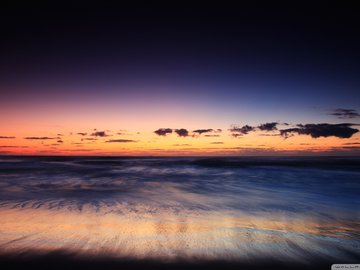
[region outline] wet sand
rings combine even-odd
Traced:
[[[152,160],[133,164],[118,165],[112,161],[108,164],[100,162],[90,174],[83,173],[90,168],[72,161],[68,164],[36,161],[32,163],[13,162],[20,169],[16,172],[4,167],[10,165],[2,163],[0,214],[0,269],[22,268],[57,269],[71,268],[92,269],[104,267],[114,269],[155,267],[161,269],[208,268],[239,269],[267,269],[271,266],[281,269],[330,269],[331,263],[358,263],[360,259],[360,246],[358,196],[357,171],[285,168],[277,166],[243,169],[223,167],[212,169],[180,163],[180,166],[171,164],[159,165]],[[336,197],[337,193],[351,190],[347,196]],[[348,181],[330,182],[330,176]],[[308,177],[305,184],[298,180],[304,176]]]

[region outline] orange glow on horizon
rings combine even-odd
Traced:
[[[0,138],[0,153],[7,155],[165,155],[169,156],[174,155],[188,156],[225,155],[280,155],[308,153],[347,153],[353,148],[347,149],[347,145],[356,144],[360,138],[360,134],[355,134],[352,138],[342,139],[334,137],[320,138],[315,139],[305,135],[295,136],[285,139],[273,132],[262,132],[258,131],[236,138],[232,136],[226,128],[222,128],[222,132],[197,135],[191,133],[186,137],[181,137],[173,133],[165,136],[158,136],[152,131],[147,130],[101,129],[79,128],[65,129],[55,126],[34,128],[30,131],[26,125],[22,128],[14,128],[0,131],[3,138]],[[94,136],[95,131],[105,131],[106,137]],[[5,138],[7,136],[16,138]],[[77,133],[87,133],[82,135]]]

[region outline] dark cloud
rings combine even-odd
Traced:
[[[5,145],[1,145],[0,148],[28,148],[28,146],[19,146]]]
[[[110,135],[107,135],[105,131],[95,131],[95,132],[91,134],[91,136],[102,137],[106,137]]]
[[[169,133],[172,133],[173,130],[169,128],[161,128],[153,132],[156,134],[160,136],[165,136]]]
[[[260,134],[257,136],[263,136],[267,137],[276,136],[280,136],[280,134]]]
[[[277,127],[278,123],[276,122],[272,122],[268,123],[262,124],[258,126],[258,129],[262,131],[270,131],[277,130]]]
[[[0,136],[0,139],[13,139],[17,137],[11,136]]]
[[[248,133],[256,131],[256,130],[265,131],[267,132],[277,130],[277,128],[278,122],[271,122],[267,123],[261,124],[260,125],[256,127],[247,125],[245,125],[241,127],[234,125],[228,130],[232,133],[232,136],[237,137],[244,136],[242,135],[247,135]],[[265,134],[264,136],[269,136]]]
[[[61,133],[57,134],[57,136],[63,136],[63,134],[59,134]]]
[[[173,131],[180,137],[187,137],[189,134],[188,130],[181,128],[182,129],[177,129]]]
[[[198,133],[200,135],[204,133],[214,132],[216,130],[212,129],[196,129],[198,130],[193,130],[193,133]]]
[[[58,140],[57,143],[63,143],[63,140]]]
[[[78,151],[85,152],[91,152],[101,150],[99,149],[65,149],[61,151],[72,152],[80,152]]]
[[[86,136],[87,134],[88,133],[78,132],[77,134],[82,136]]]
[[[248,133],[253,131],[257,128],[247,125],[245,125],[241,127],[236,126],[232,126],[231,130],[230,128],[229,130],[232,134],[232,136],[236,137],[248,134]]]
[[[335,109],[332,113],[329,114],[332,115],[336,116],[340,119],[349,119],[353,118],[360,117],[360,115],[356,110],[352,109],[348,109],[338,108],[339,109]]]
[[[321,124],[304,124],[306,125],[299,124],[296,128],[292,128],[280,130],[280,135],[287,138],[295,134],[302,135],[309,135],[313,138],[325,137],[334,136],[340,138],[349,138],[360,130],[352,128],[350,127],[355,124],[348,123],[336,124],[331,124],[323,123]]]
[[[108,143],[125,143],[136,142],[138,141],[126,139],[112,139],[114,140],[109,140],[105,142]]]
[[[80,140],[82,141],[86,140],[89,141],[95,141],[98,139],[94,138],[84,138]]]
[[[209,144],[225,144],[222,142],[212,142]]]
[[[48,140],[57,139],[61,139],[57,137],[26,137],[23,139],[30,140]]]
[[[203,136],[207,137],[220,137],[220,135],[216,134],[207,134]]]
[[[343,145],[360,145],[360,143],[359,142],[355,142],[351,143],[352,142],[348,143],[344,143]]]

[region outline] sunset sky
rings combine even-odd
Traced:
[[[206,7],[182,7],[150,6],[146,8],[130,7],[102,9],[90,6],[81,9],[43,8],[36,7],[4,9],[0,15],[1,31],[0,56],[0,155],[249,155],[360,155],[360,40],[358,12],[353,8],[303,9],[273,10],[245,7],[241,9]]]

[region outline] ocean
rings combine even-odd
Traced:
[[[320,263],[329,267],[333,263],[360,263],[360,158],[356,157],[34,157],[17,156],[13,157],[1,156],[0,162],[0,251],[2,258],[24,258],[45,256],[50,254],[69,257],[85,261],[89,259],[106,258],[113,261],[148,261],[166,263],[194,263],[198,262],[253,265],[269,262],[283,264],[289,263],[311,268]]]

